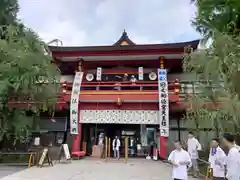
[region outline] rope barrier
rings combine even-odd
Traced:
[[[213,180],[213,171],[211,167],[210,169],[210,163],[207,161],[202,159],[198,159],[198,161],[200,161],[202,163],[206,164],[208,166],[206,170],[206,174],[200,172],[200,173],[207,178],[204,179],[209,180]]]

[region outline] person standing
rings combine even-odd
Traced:
[[[240,148],[235,143],[234,135],[233,135],[229,133],[225,133],[223,136],[223,142],[224,144],[229,150],[228,154],[225,160],[226,164],[227,174],[226,173],[226,178],[229,180],[239,180],[240,178],[240,172],[239,174],[240,168]]]
[[[168,161],[172,164],[173,168],[172,173],[172,178],[175,180],[187,180],[188,178],[188,167],[191,167],[191,159],[189,153],[182,148],[182,145],[180,141],[175,141],[174,146],[175,146],[175,150],[173,150],[170,154],[168,158]]]
[[[213,179],[216,180],[224,180],[225,178],[225,163],[224,163],[226,155],[225,153],[219,145],[219,140],[217,139],[212,139],[210,152],[209,155],[209,160],[208,160],[210,164],[210,168],[212,169],[213,175]]]
[[[106,146],[105,148],[106,144],[105,146],[105,133],[101,133],[100,132],[98,141],[98,145],[100,148],[100,157],[103,158],[101,159],[106,158],[105,155]]]
[[[198,161],[196,160],[199,158],[198,153],[198,151],[202,149],[201,146],[201,145],[197,139],[195,138],[193,133],[191,132],[189,132],[188,136],[188,140],[187,144],[188,148],[187,147],[188,151],[188,152],[191,158],[193,171],[193,177],[197,178],[199,173]]]
[[[119,159],[120,157],[120,149],[121,143],[118,137],[119,136],[115,136],[115,138],[112,143],[114,154],[114,158]]]

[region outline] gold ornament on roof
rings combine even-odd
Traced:
[[[120,45],[123,46],[129,45],[126,41],[122,41]]]
[[[160,58],[160,68],[163,69],[164,69],[164,57],[162,55]]]

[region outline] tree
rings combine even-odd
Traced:
[[[190,107],[194,107],[187,114],[184,118],[187,124],[198,121],[198,126],[205,126],[205,125],[214,130],[215,136],[219,137],[220,133],[228,131],[231,132],[236,133],[240,132],[240,115],[239,108],[240,104],[239,100],[240,94],[240,84],[238,83],[240,76],[240,62],[239,64],[240,49],[239,45],[240,41],[239,35],[240,25],[240,1],[236,0],[220,0],[216,1],[212,0],[192,0],[196,5],[198,11],[193,23],[197,31],[203,35],[203,45],[207,40],[211,39],[212,43],[209,48],[192,52],[190,47],[186,47],[185,57],[183,61],[183,67],[184,71],[191,72],[197,75],[199,83],[201,87],[201,93],[194,94],[188,100]],[[211,105],[211,107],[206,107],[206,104]]]
[[[232,36],[227,33],[225,34],[216,32],[212,46],[207,49],[203,50],[193,53],[186,53],[184,60],[184,64],[183,68],[187,71],[193,72],[198,74],[198,80],[201,85],[201,93],[196,95],[202,101],[198,105],[198,109],[193,109],[193,114],[200,113],[197,111],[203,111],[203,105],[209,102],[212,104],[212,109],[207,109],[205,115],[201,117],[203,123],[204,119],[209,120],[209,127],[211,127],[218,131],[217,134],[218,136],[220,131],[226,131],[239,132],[240,128],[240,114],[239,110],[240,103],[239,99],[240,95],[240,86],[238,80],[240,77],[240,65],[239,61],[240,55],[240,36]],[[186,52],[190,52],[187,49]]]
[[[3,137],[11,137],[15,140],[23,140],[29,133],[34,124],[33,122],[39,117],[39,113],[42,109],[54,107],[56,100],[59,87],[58,83],[60,75],[58,69],[51,61],[51,57],[45,53],[45,43],[39,39],[38,35],[19,21],[16,18],[18,7],[16,0],[12,0],[8,1],[1,1],[0,6],[0,24],[1,22],[0,31],[1,38],[0,41],[0,115],[0,142]],[[35,103],[27,109],[9,108],[8,103],[10,97],[12,101],[30,101]],[[39,83],[44,80],[45,83]]]
[[[16,23],[17,21],[17,15],[19,8],[19,6],[17,0],[3,0],[1,1],[0,2],[0,24],[4,26],[5,26]]]
[[[239,35],[240,25],[240,1],[236,0],[217,0],[219,1],[213,0],[190,0],[196,4],[198,10],[197,15],[193,23],[195,26],[197,31],[201,33],[205,38],[205,40],[206,40],[215,36],[215,32],[223,32],[234,35]]]

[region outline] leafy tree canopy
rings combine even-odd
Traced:
[[[12,137],[16,140],[25,138],[28,134],[38,116],[42,108],[53,107],[56,101],[57,93],[59,88],[58,84],[60,75],[56,66],[51,63],[51,57],[46,54],[44,42],[39,39],[38,35],[19,21],[16,17],[18,10],[18,5],[16,0],[4,0],[0,2],[0,36],[2,37],[0,40],[0,128],[0,142],[3,137]],[[28,101],[35,102],[33,106],[29,107],[29,109],[21,109],[9,108],[8,104],[10,98],[10,101]],[[49,83],[38,83],[43,80]],[[31,113],[27,113],[30,109]]]
[[[184,60],[183,67],[185,71],[196,73],[198,76],[198,82],[201,93],[192,96],[189,100],[192,112],[184,118],[193,122],[197,119],[198,125],[202,126],[206,123],[209,127],[219,131],[226,131],[238,132],[240,129],[240,113],[239,111],[240,103],[239,99],[240,95],[240,87],[239,83],[240,73],[240,65],[239,61],[240,55],[240,36],[232,36],[227,33],[222,33],[216,32],[213,43],[209,48],[190,53],[186,53]],[[204,109],[203,105],[208,103],[212,104],[213,109]]]
[[[196,121],[198,126],[203,126],[204,124],[215,130],[217,136],[219,136],[219,132],[224,131],[230,131],[236,133],[240,131],[240,113],[239,111],[240,103],[239,99],[240,95],[240,86],[238,81],[240,77],[240,65],[239,61],[240,55],[240,39],[239,35],[240,25],[240,0],[191,0],[197,5],[197,13],[193,23],[197,31],[201,33],[204,37],[203,44],[210,38],[214,41],[209,48],[196,51],[198,52],[189,53],[189,47],[186,48],[186,53],[183,64],[183,69],[186,71],[196,73],[199,79],[198,83],[201,93],[192,95],[189,99],[189,103],[191,107],[191,111],[186,115],[185,119],[194,122]],[[203,108],[207,104],[211,104],[212,108]]]
[[[192,0],[192,2],[196,3],[198,11],[197,10],[197,15],[194,21],[193,22],[197,30],[198,31],[207,39],[213,37],[216,31],[219,32],[226,32],[230,34],[234,34],[237,35],[239,34],[240,26],[240,1],[238,0]]]

